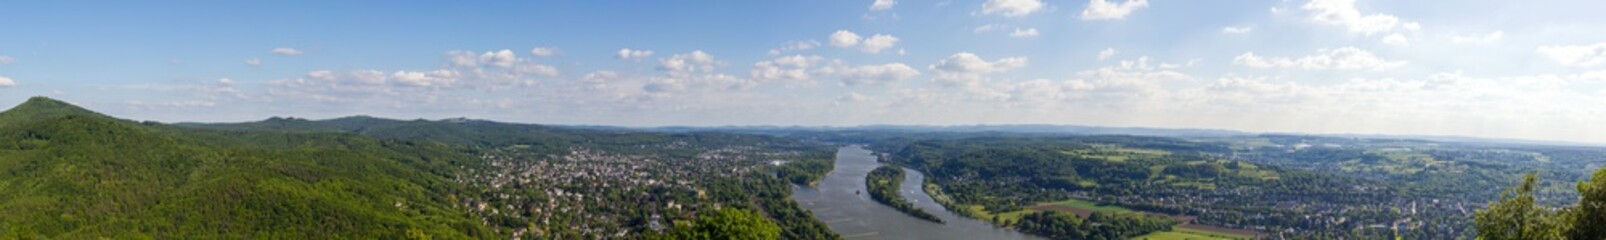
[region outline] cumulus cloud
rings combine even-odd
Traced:
[[[1013,57],[998,59],[994,61],[988,61],[970,52],[960,52],[940,61],[936,64],[930,67],[934,70],[949,72],[978,73],[990,73],[1007,71],[1025,66],[1028,61],[1026,57]]]
[[[879,11],[886,10],[890,9],[896,5],[896,0],[874,0],[874,2],[869,6],[869,10],[874,11]]]
[[[530,52],[532,56],[542,57],[546,57],[555,55],[559,52],[556,48],[540,47],[532,48]]]
[[[833,66],[826,67],[819,70],[820,73],[836,77],[841,80],[843,84],[850,86],[886,84],[914,77],[919,75],[919,71],[902,63],[891,63],[876,65],[848,66],[839,62]]]
[[[1029,28],[1023,29],[1017,28],[1009,35],[1012,37],[1035,37],[1039,35],[1039,31],[1034,28]]]
[[[859,35],[850,31],[844,30],[839,30],[832,33],[829,37],[829,44],[836,47],[845,48],[852,47],[858,45],[863,38]]]
[[[616,59],[635,60],[639,60],[644,59],[653,55],[653,51],[647,50],[635,50],[628,48],[623,48],[616,52],[614,56]]]
[[[1246,27],[1234,27],[1230,26],[1228,27],[1224,27],[1221,31],[1222,33],[1227,34],[1239,34],[1248,33],[1253,31],[1253,29],[1254,28],[1245,26]]]
[[[130,107],[136,109],[149,110],[163,108],[192,108],[213,107],[217,106],[217,103],[213,101],[193,100],[185,101],[167,102],[155,103],[149,103],[137,100],[132,100],[124,102]]]
[[[282,56],[297,56],[303,54],[303,52],[299,50],[293,48],[283,47],[278,48],[271,49],[271,53]]]
[[[885,49],[889,48],[895,45],[899,40],[898,38],[890,35],[881,34],[877,34],[864,40],[859,49],[864,52],[871,53],[878,53]]]
[[[1090,0],[1088,5],[1081,14],[1082,20],[1116,20],[1123,19],[1134,11],[1148,6],[1148,0],[1130,0],[1120,3],[1112,3],[1105,0]]]
[[[1044,9],[1045,4],[1038,0],[989,0],[983,4],[981,13],[992,15],[1000,15],[1008,17],[1019,17],[1026,16]]]
[[[499,50],[475,54],[474,52],[461,50],[454,50],[443,53],[443,57],[447,60],[448,64],[453,67],[466,68],[476,68],[483,65],[504,68],[514,68],[520,65],[526,64],[527,60],[517,57],[516,53],[508,49],[503,49]]]
[[[503,50],[484,53],[478,57],[480,62],[494,66],[506,68],[512,66],[519,61],[514,52],[507,49],[501,49]]]
[[[7,88],[16,86],[16,82],[12,79],[8,77],[0,76],[0,87]]]
[[[451,51],[448,51],[443,54],[449,64],[455,67],[477,67],[479,63],[477,57],[473,52],[458,50]]]
[[[0,55],[0,64],[11,64],[15,62],[15,60],[13,57],[5,55]]]
[[[975,85],[985,80],[985,75],[995,73],[1004,72],[1026,66],[1028,62],[1027,57],[1011,57],[988,61],[972,53],[966,52],[960,52],[950,56],[929,67],[929,68],[937,73],[936,82],[952,86],[962,86]]]
[[[1097,60],[1102,61],[1114,56],[1119,53],[1116,49],[1110,48],[1106,48],[1106,49],[1099,51],[1097,55]]]
[[[515,66],[514,69],[517,73],[537,75],[550,77],[559,75],[559,70],[555,67],[547,65],[531,63],[522,63]]]
[[[1496,31],[1481,35],[1456,36],[1452,36],[1451,40],[1455,43],[1463,43],[1484,44],[1497,42],[1502,39],[1504,34],[1503,31]]]
[[[262,61],[258,59],[254,58],[250,59],[246,59],[244,62],[245,64],[253,66],[260,66],[262,63]]]
[[[1380,13],[1368,15],[1363,15],[1355,6],[1355,0],[1314,0],[1301,7],[1313,13],[1313,20],[1323,24],[1345,26],[1352,32],[1367,34],[1367,35],[1384,32],[1391,30],[1400,24],[1400,19],[1396,16]]]
[[[1401,34],[1395,33],[1387,36],[1381,39],[1381,42],[1385,44],[1397,46],[1403,46],[1408,45],[1409,39]]]
[[[802,41],[796,41],[788,42],[777,48],[769,50],[768,53],[770,55],[779,55],[786,52],[796,51],[800,51],[809,50],[820,46],[822,44],[820,42],[813,40],[806,40]]]
[[[750,76],[756,79],[763,80],[812,80],[811,72],[813,68],[823,57],[815,56],[792,55],[794,56],[779,57],[771,60],[760,61],[755,63],[750,70]]]
[[[1555,45],[1538,47],[1536,51],[1539,55],[1546,57],[1564,66],[1579,67],[1592,67],[1598,65],[1606,64],[1606,42],[1584,45]]]
[[[836,47],[843,48],[856,48],[862,52],[871,53],[879,53],[883,50],[895,46],[900,39],[891,35],[879,34],[866,38],[847,30],[839,30],[829,35],[829,44]]]
[[[660,59],[659,70],[667,71],[674,75],[693,73],[705,73],[712,72],[718,63],[712,55],[700,50],[696,50],[692,52],[684,54],[677,54],[668,58]]]
[[[421,72],[399,71],[392,73],[388,80],[392,80],[401,85],[423,87],[438,86],[447,86],[457,82],[458,73],[448,70],[436,70],[428,72]],[[383,83],[386,79],[380,79],[379,82]]]
[[[1367,51],[1352,47],[1345,47],[1336,49],[1321,49],[1315,54],[1297,58],[1275,57],[1263,57],[1250,52],[1237,56],[1234,60],[1235,64],[1256,68],[1296,68],[1310,70],[1339,70],[1362,69],[1377,71],[1390,69],[1406,65],[1407,61],[1395,61],[1383,59]]]

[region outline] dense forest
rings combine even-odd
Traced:
[[[895,166],[887,166],[883,165],[872,170],[866,177],[866,183],[867,189],[872,199],[906,214],[921,219],[938,223],[944,223],[943,220],[919,208],[906,200],[898,193],[905,174],[902,169]]]
[[[1068,212],[1051,211],[1025,214],[1013,226],[1023,232],[1034,234],[1054,239],[1123,240],[1154,232],[1168,230],[1179,222],[1168,217],[1147,215],[1131,213],[1120,214],[1092,213],[1085,219]]]
[[[800,185],[814,185],[834,168],[835,158],[813,157],[815,158],[806,158],[785,163],[780,166],[776,171],[777,176],[790,182]]]
[[[652,236],[711,236],[707,229],[731,229],[719,224],[698,224],[705,219],[728,219],[729,209],[749,209],[742,213],[758,217],[780,237],[791,239],[833,239],[839,237],[789,198],[792,185],[777,176],[782,169],[771,162],[804,163],[790,168],[813,174],[821,170],[806,164],[829,163],[832,146],[767,136],[715,133],[662,133],[573,129],[471,120],[408,121],[355,117],[316,121],[288,118],[233,124],[167,124],[116,119],[48,98],[35,98],[0,115],[0,232],[1,238],[358,238],[375,239],[640,238]]]
[[[428,142],[377,139],[348,134],[293,134],[266,132],[224,132],[184,129],[115,119],[51,99],[35,98],[0,115],[0,232],[7,238],[318,238],[334,236],[393,239],[425,237],[449,239],[496,237],[495,233],[452,205],[446,194],[459,191],[440,167],[472,160],[445,145]]]

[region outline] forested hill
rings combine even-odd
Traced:
[[[367,239],[404,239],[426,237],[441,239],[491,238],[498,237],[472,217],[451,208],[449,198],[459,190],[445,176],[455,161],[468,161],[473,158],[439,143],[381,139],[352,134],[201,130],[117,119],[48,98],[36,97],[0,115],[0,235],[0,239],[84,239],[95,238],[132,239],[161,238],[202,239],[279,238],[308,239],[346,238]]]

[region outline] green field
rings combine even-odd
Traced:
[[[988,211],[982,205],[970,205],[969,210],[975,213],[978,219],[991,221],[995,214],[1001,220],[1014,221],[1018,221],[1022,215],[1040,211],[1032,208],[1054,205],[1062,206],[1092,212],[1121,213],[1132,212],[1132,210],[1116,206],[1102,206],[1090,201],[1072,199],[1063,201],[1039,203],[1035,204],[1031,207],[1024,209],[1000,213],[995,213]]]
[[[982,205],[970,205],[969,208],[979,219],[991,221],[996,214],[999,220],[1010,221],[1019,221],[1022,215],[1033,213],[1041,211],[1033,208],[1066,207],[1088,212],[1121,213],[1136,212],[1119,206],[1105,205],[1100,205],[1094,202],[1083,200],[1072,199],[1063,201],[1039,203],[1025,209],[1000,213],[988,212]],[[1134,238],[1135,239],[1165,239],[1180,240],[1184,239],[1203,240],[1248,239],[1252,239],[1254,236],[1232,233],[1218,232],[1204,229],[1200,229],[1177,226],[1170,231],[1153,233]]]
[[[1056,205],[1070,207],[1094,212],[1121,213],[1132,212],[1132,210],[1117,206],[1109,205],[1104,205],[1102,206],[1090,201],[1073,199],[1071,200],[1037,204],[1040,205]]]
[[[1133,238],[1141,240],[1218,240],[1241,239],[1252,239],[1253,236],[1229,233],[1216,232],[1205,230],[1180,227],[1174,227],[1172,231],[1160,232],[1153,233]]]
[[[1170,152],[1159,150],[1148,149],[1126,148],[1118,146],[1101,145],[1091,148],[1086,148],[1066,150],[1061,152],[1068,155],[1104,160],[1112,162],[1123,162],[1132,157],[1155,157],[1169,155]]]

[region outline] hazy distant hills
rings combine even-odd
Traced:
[[[299,239],[351,238],[366,239],[402,239],[409,233],[424,233],[443,239],[494,237],[475,219],[450,208],[450,197],[457,191],[445,175],[448,165],[471,158],[440,144],[379,139],[350,134],[199,130],[116,119],[52,99],[37,97],[0,114],[0,234],[0,238],[123,239],[169,238],[192,239],[288,238]]]

